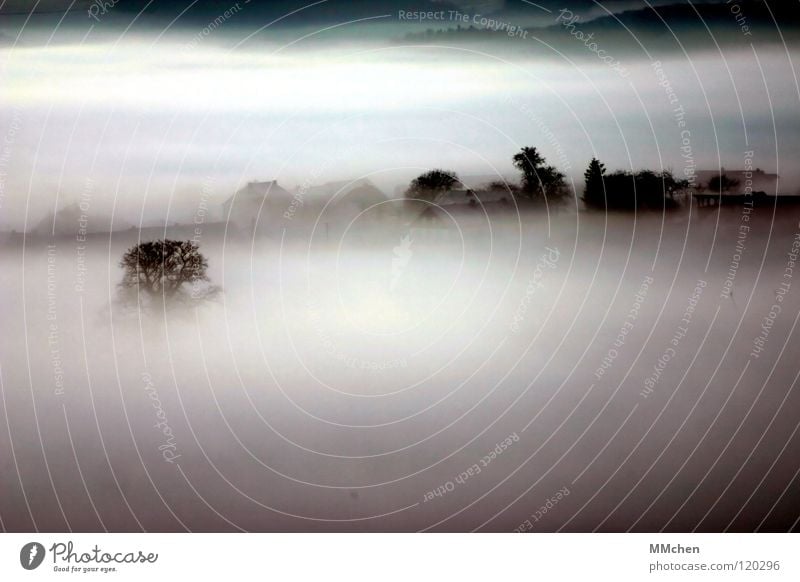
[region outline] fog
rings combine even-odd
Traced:
[[[465,221],[434,234],[388,222],[365,243],[357,233],[332,240],[255,238],[209,232],[200,240],[212,280],[225,288],[220,300],[167,311],[126,311],[114,300],[122,272],[115,262],[138,237],[137,231],[91,237],[82,263],[73,237],[35,243],[6,240],[1,263],[6,295],[0,353],[3,399],[2,516],[5,529],[173,531],[192,530],[513,530],[561,490],[560,506],[534,523],[536,530],[742,530],[791,528],[798,509],[790,492],[797,467],[794,337],[799,303],[786,265],[800,244],[797,214],[755,209],[742,260],[729,284],[743,212],[736,208],[682,210],[668,215],[579,213],[565,208],[553,213],[527,211]],[[790,284],[778,314],[764,327],[782,283]],[[757,337],[766,337],[761,353],[752,355]]]
[[[42,218],[92,192],[94,210],[131,224],[188,221],[194,213],[204,184],[209,183],[217,205],[249,180],[276,180],[288,189],[309,180],[322,182],[370,175],[382,190],[392,196],[422,170],[439,165],[466,175],[516,177],[509,159],[523,145],[534,144],[581,188],[582,174],[591,156],[600,156],[609,169],[669,168],[681,175],[696,168],[742,168],[747,152],[754,151],[754,165],[781,177],[776,194],[797,194],[800,176],[792,162],[800,152],[796,111],[799,92],[791,60],[798,58],[793,47],[726,48],[718,53],[704,51],[685,56],[669,52],[657,57],[626,55],[624,78],[588,54],[558,54],[549,50],[521,51],[537,41],[521,39],[493,45],[402,46],[371,42],[288,48],[284,43],[232,48],[211,41],[187,48],[190,35],[120,37],[113,42],[1,48],[0,137],[8,151],[3,158],[1,229],[31,230]],[[690,152],[684,152],[684,128],[689,131]],[[677,107],[684,125],[678,128]]]
[[[800,192],[797,60],[800,24],[788,4],[752,2],[725,3],[680,3],[655,11],[632,2],[472,2],[322,2],[302,5],[289,1],[221,5],[214,0],[187,3],[132,1],[102,9],[98,3],[51,0],[38,4],[0,0],[0,276],[5,290],[0,308],[0,529],[7,531],[783,531],[798,529],[797,322],[800,306],[795,278],[800,240]],[[166,238],[197,243],[219,296],[133,308],[121,300],[122,256],[136,244]],[[584,171],[595,156],[609,171],[667,170],[690,183],[636,210],[616,212],[583,204]],[[531,146],[565,178],[563,203],[525,188],[512,156]],[[410,180],[435,167],[453,171],[460,178],[421,208],[405,199]],[[763,169],[749,192],[713,190],[710,175],[727,171],[746,180]],[[464,12],[427,23],[400,15],[412,7]]]

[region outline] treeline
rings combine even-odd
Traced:
[[[625,209],[648,208],[658,209],[676,207],[677,203],[674,198],[676,194],[688,188],[689,184],[688,180],[679,180],[669,171],[656,172],[649,170],[634,172],[618,170],[607,175],[604,164],[593,157],[584,175],[585,186],[583,200],[588,207],[602,209]]]
[[[509,193],[533,200],[556,201],[564,199],[569,192],[564,175],[553,166],[547,164],[545,158],[533,147],[524,147],[512,157],[512,164],[522,173],[519,185],[502,181],[493,182],[484,188],[488,190],[507,190]],[[406,192],[407,198],[415,198],[433,202],[442,194],[456,188],[466,188],[453,170],[435,169],[424,173],[413,180]]]
[[[619,170],[608,174],[603,163],[593,157],[584,175],[584,190],[582,199],[587,208],[600,209],[630,210],[647,208],[658,209],[676,207],[675,195],[688,188],[688,180],[679,180],[669,171],[640,170],[635,172]],[[512,157],[513,166],[521,173],[519,184],[496,181],[484,186],[483,191],[505,190],[519,198],[551,204],[564,201],[570,194],[565,175],[555,167],[549,164],[535,147],[524,147]],[[434,169],[422,174],[413,180],[406,191],[406,197],[435,202],[443,194],[457,188],[468,190],[454,171],[441,169]]]

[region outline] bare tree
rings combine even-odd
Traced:
[[[220,291],[219,287],[211,285],[207,273],[208,261],[200,252],[198,244],[192,241],[180,241],[164,239],[141,243],[132,247],[125,252],[119,264],[124,270],[123,278],[119,286],[123,300],[129,301],[135,299],[137,303],[152,303],[156,301],[171,302],[188,300],[210,299]]]

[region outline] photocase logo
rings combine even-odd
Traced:
[[[413,254],[411,247],[413,241],[411,239],[410,234],[406,234],[401,239],[400,244],[393,248],[393,255],[391,263],[391,274],[390,291],[394,291]]]
[[[29,542],[23,546],[20,552],[20,562],[23,568],[27,570],[32,570],[40,566],[44,559],[45,555],[45,549],[42,544],[35,542]]]

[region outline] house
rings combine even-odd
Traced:
[[[480,212],[491,212],[512,205],[514,198],[513,193],[507,189],[493,188],[478,190],[467,188],[455,188],[438,194],[431,202],[412,199],[406,201],[406,211],[414,218],[426,211],[429,207],[434,206],[445,208],[449,207],[458,208],[470,208]]]
[[[350,213],[355,212],[362,213],[367,212],[376,218],[383,216],[391,209],[389,204],[384,204],[389,200],[384,193],[368,180],[362,180],[348,188],[344,189],[340,192],[335,201],[336,205],[350,210],[344,211]]]
[[[347,232],[348,236],[359,236],[380,227],[380,223],[392,214],[391,204],[385,204],[390,199],[367,178],[357,180],[334,181],[312,186],[304,185],[295,190],[297,196],[302,198],[307,221],[314,226],[313,236],[325,240],[337,240]]]
[[[461,240],[464,235],[487,234],[493,216],[514,209],[512,193],[504,189],[473,190],[466,188],[450,189],[440,194],[431,202],[416,200],[408,200],[405,207],[408,226],[415,240],[422,240],[439,242],[445,240]]]
[[[338,230],[343,230],[347,228],[359,228],[387,216],[392,210],[389,204],[384,204],[389,198],[368,179],[337,181],[298,189],[302,194],[304,199],[314,206],[321,221]]]
[[[250,182],[243,188],[239,190],[223,203],[223,220],[228,223],[229,228],[252,233],[257,231],[281,230],[287,221],[292,220],[302,206],[303,201],[279,185],[276,180],[262,182]]]
[[[766,173],[759,168],[752,170],[729,170],[722,168],[718,170],[700,170],[696,172],[696,190],[693,194],[694,200],[701,206],[720,204],[742,204],[747,201],[751,201],[755,204],[765,203],[770,197],[778,196],[779,178],[777,174]],[[725,176],[729,180],[730,185],[721,191],[718,184],[712,187],[710,183],[721,176]]]
[[[228,222],[229,227],[247,234],[259,233],[278,238],[282,236],[320,236],[326,239],[341,233],[349,227],[357,229],[385,215],[389,205],[381,204],[389,199],[367,179],[351,181],[330,182],[319,185],[304,184],[289,191],[278,184],[275,180],[264,182],[251,182],[231,196],[223,205],[223,219]]]

